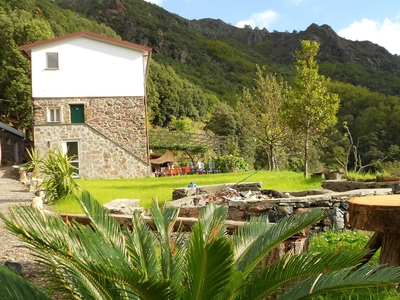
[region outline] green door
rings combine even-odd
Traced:
[[[71,123],[84,123],[85,119],[84,118],[84,105],[80,104],[78,105],[70,105],[71,117]]]

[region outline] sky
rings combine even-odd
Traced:
[[[229,24],[239,27],[249,25],[253,28],[265,28],[269,31],[289,32],[306,30],[313,23],[320,25],[328,25],[340,36],[349,40],[370,41],[383,47],[391,53],[400,55],[400,0],[279,0],[145,0],[161,7],[170,12],[190,20],[206,18],[219,19]]]

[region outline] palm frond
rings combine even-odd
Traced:
[[[306,252],[295,255],[286,255],[276,264],[263,268],[261,272],[253,275],[246,283],[246,286],[241,288],[240,293],[247,297],[250,295],[251,299],[264,299],[268,296],[273,294],[278,290],[284,290],[290,288],[295,283],[308,277],[330,272],[337,271],[344,268],[354,267],[360,263],[367,251],[363,250],[358,251],[350,250],[345,250],[341,249],[322,253],[312,252]]]
[[[307,299],[321,295],[338,291],[353,290],[353,294],[356,294],[358,289],[365,289],[375,287],[392,285],[400,283],[400,267],[391,267],[385,268],[379,267],[374,267],[367,265],[365,265],[357,269],[348,268],[330,273],[321,274],[313,276],[299,283],[290,291],[278,298],[284,300],[288,299],[292,300],[297,299]]]
[[[232,241],[235,251],[235,260],[239,258],[246,250],[249,245],[250,245],[269,228],[270,224],[269,223],[268,216],[264,215],[257,218],[251,218],[249,222],[244,225],[240,227],[233,233],[232,237]]]
[[[184,261],[182,236],[178,233],[173,234],[174,226],[179,213],[179,209],[173,206],[163,206],[161,210],[157,203],[153,201],[151,212],[152,219],[157,229],[157,235],[159,242],[161,254],[161,262],[160,260],[163,278],[167,280],[171,280],[171,283],[175,283],[180,284],[182,276],[182,269]]]
[[[25,299],[40,300],[51,299],[51,296],[48,295],[40,290],[24,278],[20,276],[6,267],[0,265],[0,299]]]
[[[308,227],[317,222],[326,216],[327,212],[319,208],[315,208],[299,214],[283,218],[273,225],[266,228],[265,232],[257,237],[247,248],[236,260],[236,270],[241,271],[246,276],[251,272],[252,272],[259,262],[272,250],[281,243]],[[259,224],[259,226],[263,226],[263,224]]]
[[[126,248],[120,249],[121,244],[113,243],[125,237],[121,230],[108,230],[107,223],[113,225],[115,220],[110,215],[95,216],[91,219],[101,218],[97,227],[83,226],[74,222],[67,225],[57,215],[43,215],[39,212],[28,207],[18,206],[10,208],[10,220],[1,215],[7,228],[26,242],[28,247],[34,251],[44,265],[49,268],[52,277],[60,288],[67,287],[67,292],[83,299],[121,299],[121,294],[140,295],[142,299],[146,299],[145,295],[151,299],[152,292],[156,291],[158,295],[163,295],[167,296],[172,294],[169,283],[158,278],[145,278],[140,268],[135,268],[131,262]],[[89,197],[87,207],[91,207],[90,201],[96,201]],[[121,236],[114,238],[118,231]],[[113,237],[109,237],[108,233],[112,233]],[[147,290],[151,286],[153,290]],[[111,222],[107,218],[113,219]]]
[[[80,196],[76,197],[82,208],[87,216],[91,222],[91,225],[98,234],[102,234],[104,238],[109,239],[110,243],[117,245],[123,252],[125,249],[125,241],[121,233],[121,229],[120,225],[114,218],[110,217],[109,211],[105,208],[94,198],[93,198],[89,192],[83,190]]]
[[[135,211],[132,220],[132,232],[127,234],[126,235],[126,244],[134,267],[143,274],[143,277],[147,279],[151,277],[158,277],[162,278],[161,270],[159,268],[160,257],[161,255],[159,242],[141,216],[139,211]]]
[[[227,218],[228,209],[228,205],[224,205],[217,207],[213,202],[208,205],[201,211],[200,218],[202,221],[204,239],[206,243],[210,242],[212,240],[226,235],[226,227],[225,223]]]
[[[233,270],[233,249],[231,244],[226,237],[213,238],[210,242],[206,243],[203,231],[202,218],[193,229],[186,258],[188,262],[185,272],[186,277],[185,284],[185,292],[182,299],[221,299],[221,294],[223,294],[231,278]],[[207,217],[213,218],[212,214]]]

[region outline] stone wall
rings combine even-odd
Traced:
[[[143,97],[117,97],[115,98],[52,98],[34,99],[34,114],[35,120],[34,133],[35,147],[45,153],[50,149],[61,147],[64,140],[79,140],[81,145],[80,168],[80,175],[85,178],[109,178],[132,177],[144,177],[150,175],[150,169],[148,151],[148,142],[145,101]],[[71,124],[70,104],[80,104],[84,105],[85,124]],[[56,107],[61,109],[61,123],[47,123],[47,109]]]
[[[231,183],[215,185],[202,186],[190,188],[178,188],[173,190],[172,197],[173,200],[177,200],[179,199],[193,196],[209,194],[213,194],[213,195],[217,193],[225,190],[229,187],[233,188],[238,191],[249,191],[247,190],[256,191],[261,191],[262,187],[260,182],[250,182],[246,183],[241,183],[233,184]]]
[[[35,125],[47,125],[51,126],[53,124],[47,122],[47,109],[50,107],[60,107],[62,115],[62,124],[71,124],[70,114],[70,104],[83,104],[85,111],[85,123],[92,127],[126,149],[147,162],[148,158],[148,143],[145,102],[143,97],[128,97],[100,98],[96,97],[94,98],[50,98],[34,99],[34,111]]]
[[[228,219],[238,221],[245,221],[251,218],[263,215],[268,215],[270,221],[275,222],[286,216],[298,213],[313,207],[321,207],[331,211],[330,216],[314,226],[318,229],[326,229],[334,225],[338,230],[348,226],[348,214],[349,200],[354,197],[372,195],[376,196],[390,194],[393,190],[390,188],[378,188],[376,189],[361,189],[343,192],[335,192],[323,189],[304,191],[286,192],[291,196],[287,198],[270,198],[260,197],[260,199],[245,199],[237,201],[228,201],[225,203],[229,206]],[[198,217],[203,208],[204,202],[210,195],[205,193],[198,193],[194,195],[169,202],[168,204],[180,207],[179,217]],[[198,190],[206,190],[206,187],[197,187]],[[220,191],[224,189],[227,185],[221,185]],[[188,194],[193,193],[192,189],[188,189]],[[217,190],[217,186],[212,186],[214,191]],[[254,186],[253,182],[250,186]]]
[[[391,188],[394,186],[399,184],[399,181],[375,182],[363,182],[343,180],[326,180],[322,182],[322,187],[325,189],[331,190],[337,192],[343,192],[352,190],[365,189]]]
[[[100,178],[146,177],[150,175],[150,169],[147,163],[139,159],[110,140],[103,136],[98,134],[85,124],[80,125],[65,125],[43,126],[35,126],[34,130],[35,138],[41,140],[48,141],[49,149],[46,144],[41,143],[35,144],[35,148],[39,149],[41,153],[45,153],[50,149],[55,149],[62,146],[62,140],[77,139],[78,136],[81,142],[80,165],[80,177],[87,179]]]

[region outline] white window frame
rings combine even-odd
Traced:
[[[62,122],[62,112],[61,107],[49,107],[47,110],[47,121],[50,123],[58,123]],[[57,116],[57,112],[58,110],[58,114]]]
[[[67,143],[70,142],[75,142],[77,143],[78,151],[78,158],[74,160],[71,161],[71,163],[76,163],[78,166],[78,172],[80,173],[75,173],[71,176],[74,178],[80,178],[81,159],[82,154],[81,153],[81,141],[78,139],[69,139],[67,140],[63,140],[63,146],[62,144],[63,153],[66,154],[67,154]]]
[[[59,57],[58,52],[46,52],[46,69],[51,70],[58,70],[59,68]]]

